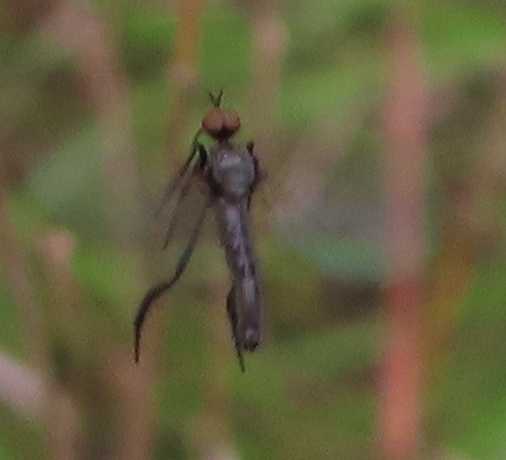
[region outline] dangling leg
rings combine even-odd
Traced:
[[[239,340],[237,333],[238,319],[236,307],[235,294],[235,290],[233,286],[227,296],[227,312],[231,326],[232,332],[233,337],[240,368],[242,372],[245,372],[244,360]]]
[[[179,219],[181,212],[185,207],[183,206],[185,197],[188,193],[193,183],[193,180],[187,180],[181,188],[180,195],[177,200],[178,200],[174,208],[170,217],[170,221],[167,229],[165,233],[162,249],[165,250],[169,243],[172,238],[176,225],[179,221]]]
[[[184,197],[186,196],[190,189],[192,184],[192,180],[188,180],[183,186],[181,190],[180,196],[177,203],[170,221],[169,226],[166,232],[164,240],[163,249],[166,249],[173,235],[176,225],[179,220],[179,216],[181,212],[184,208],[182,205],[184,201]],[[208,159],[208,155],[207,151],[203,145],[197,143],[197,150],[199,154],[198,164],[195,167],[195,172],[203,172],[206,167]]]
[[[156,219],[160,214],[165,204],[171,197],[176,190],[185,179],[188,181],[191,177],[191,175],[187,177],[186,173],[191,164],[194,159],[196,154],[201,152],[200,151],[198,139],[202,133],[202,130],[198,130],[193,139],[190,154],[183,165],[180,168],[172,180],[168,184],[165,189],[162,195],[160,202],[156,208],[154,215]]]
[[[201,211],[194,228],[191,233],[187,246],[181,255],[176,266],[173,276],[168,280],[152,287],[145,295],[138,309],[134,325],[134,330],[135,340],[134,344],[135,362],[138,364],[140,352],[140,343],[142,326],[153,302],[170,289],[178,280],[186,268],[196,245],[205,217],[207,209],[212,199],[208,199]]]
[[[254,167],[255,180],[250,188],[250,194],[247,201],[247,208],[249,211],[251,203],[252,195],[255,191],[260,183],[265,179],[266,175],[260,167],[258,158],[254,152],[255,147],[253,141],[249,141],[246,145],[248,152],[252,159]]]

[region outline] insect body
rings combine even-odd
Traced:
[[[146,294],[139,307],[135,322],[135,361],[139,361],[140,334],[145,318],[153,302],[171,288],[184,272],[194,250],[207,210],[210,206],[214,207],[222,244],[225,249],[227,264],[231,274],[232,286],[227,297],[227,311],[241,368],[244,372],[243,351],[254,351],[261,340],[261,328],[262,302],[256,270],[256,262],[250,226],[250,207],[252,195],[261,179],[261,174],[253,143],[242,145],[231,143],[230,138],[240,129],[240,120],[236,113],[221,107],[222,92],[216,97],[211,96],[214,107],[203,119],[201,128],[195,137],[190,155],[166,190],[165,198],[168,199],[178,192],[182,198],[196,178],[202,182],[207,193],[207,198],[189,238],[188,244],[180,257],[173,276],[169,279],[152,287]],[[216,140],[217,144],[208,151],[198,140],[203,131]],[[175,225],[175,218],[169,225],[166,241],[168,241]],[[181,201],[175,207],[179,209]]]

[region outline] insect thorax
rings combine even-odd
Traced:
[[[255,169],[253,160],[245,146],[234,146],[228,144],[217,146],[211,153],[212,162],[211,167],[212,180],[216,183],[218,193],[223,196],[234,199],[239,199],[245,197],[251,193],[251,188],[255,181]]]

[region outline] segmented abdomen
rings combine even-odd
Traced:
[[[227,202],[225,198],[219,197],[216,201],[216,215],[220,233],[220,237],[226,253],[226,260],[233,278],[235,293],[235,301],[238,317],[238,337],[243,349],[252,350],[257,346],[261,339],[260,329],[261,325],[262,303],[257,279],[255,254],[250,229],[249,214],[247,206],[247,198],[234,202]]]

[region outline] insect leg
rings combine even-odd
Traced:
[[[179,217],[183,208],[184,198],[188,193],[192,185],[192,180],[188,180],[182,187],[177,203],[172,213],[170,220],[169,225],[165,233],[164,241],[162,249],[166,249],[169,243],[172,238],[176,225],[179,220]]]
[[[262,182],[266,177],[266,173],[261,169],[258,158],[254,153],[255,145],[253,141],[249,141],[246,145],[248,152],[252,158],[254,167],[255,175],[255,180],[252,188],[252,192],[256,187],[256,186]]]
[[[166,232],[164,240],[163,249],[166,249],[173,235],[176,225],[179,220],[179,216],[184,208],[182,205],[184,200],[182,199],[186,196],[190,189],[192,184],[192,180],[188,180],[182,187],[179,199],[173,212],[173,214]],[[208,159],[208,155],[207,151],[203,145],[197,143],[197,149],[199,156],[197,165],[195,167],[196,170],[193,172],[198,172],[197,168],[202,171],[204,170],[207,164]]]
[[[160,214],[166,202],[170,199],[173,194],[177,189],[185,178],[187,171],[199,150],[200,143],[199,145],[198,139],[202,133],[202,130],[198,130],[193,139],[190,154],[184,163],[180,168],[172,180],[168,184],[163,192],[162,197],[158,205],[154,215],[156,219]]]
[[[196,245],[206,213],[211,201],[209,198],[202,209],[197,221],[191,233],[187,246],[181,255],[179,259],[173,275],[171,278],[154,286],[147,292],[139,306],[134,323],[134,336],[135,334],[134,348],[135,362],[138,363],[140,355],[140,347],[141,331],[147,315],[153,302],[170,289],[178,280],[186,268]]]
[[[253,141],[249,141],[246,145],[246,147],[252,159],[254,168],[254,180],[250,188],[250,193],[247,198],[247,208],[249,211],[251,204],[252,196],[255,191],[257,187],[265,178],[265,173],[261,169],[259,165],[259,161],[257,156],[255,155],[254,150],[255,146]]]
[[[236,298],[235,289],[236,288],[232,287],[227,296],[226,304],[227,306],[227,312],[232,329],[232,333],[239,363],[240,368],[242,372],[245,372],[244,360],[238,336],[237,328],[238,326],[238,319],[236,305]]]
[[[199,166],[201,170],[205,170],[206,167],[208,162],[209,156],[209,154],[206,149],[202,144],[198,143],[197,142],[197,146],[199,157]]]

